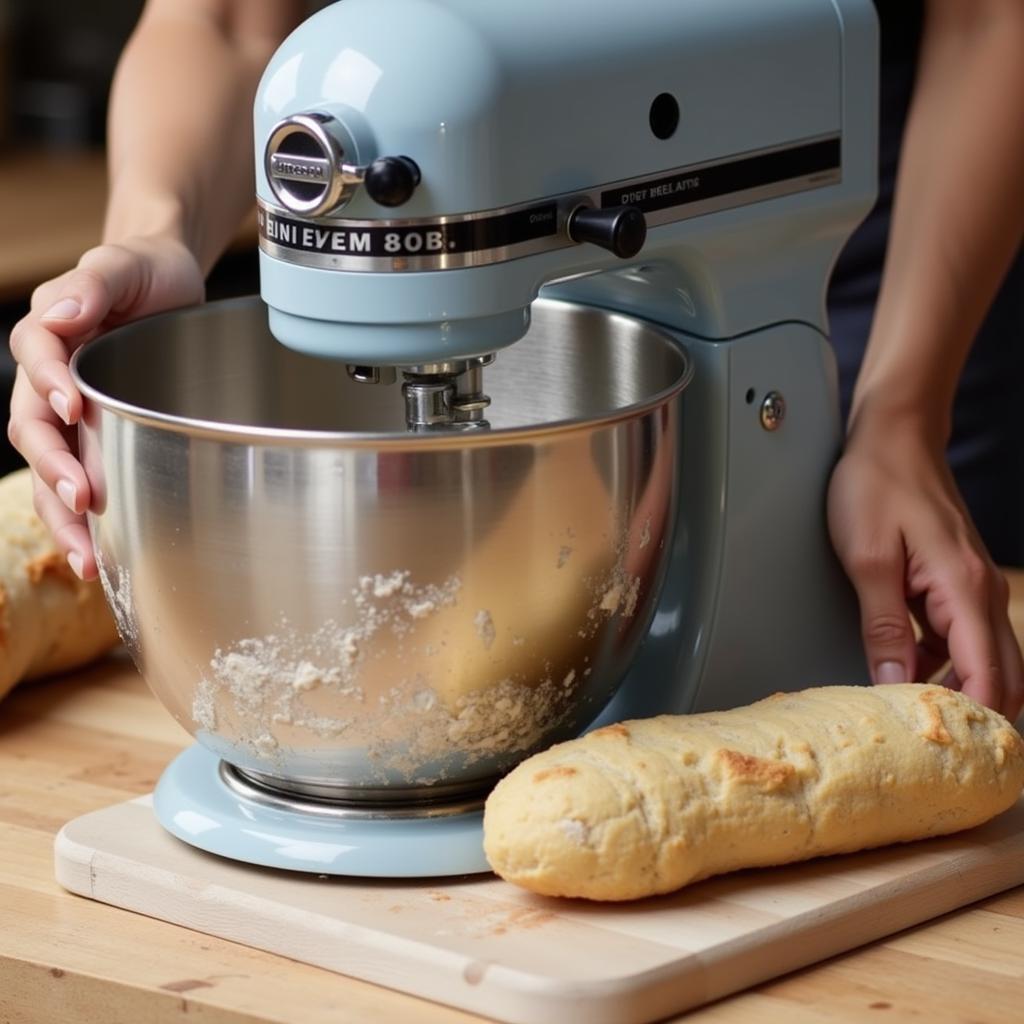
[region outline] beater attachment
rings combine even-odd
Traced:
[[[492,400],[483,390],[483,368],[494,361],[495,355],[491,353],[480,356],[400,368],[407,429],[417,433],[444,430],[465,431],[490,428],[483,415]],[[397,370],[391,367],[348,366],[350,378],[361,383],[394,384],[397,378]]]

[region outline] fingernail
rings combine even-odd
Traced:
[[[55,389],[49,392],[48,397],[49,403],[55,412],[65,424],[70,425],[70,412],[68,399],[63,393]]]
[[[876,682],[881,685],[886,685],[903,683],[907,681],[905,670],[902,664],[896,661],[886,661],[879,664],[876,669]]]
[[[41,319],[59,319],[68,320],[77,317],[81,311],[81,305],[78,300],[71,298],[65,298],[58,301],[52,306],[42,315]]]
[[[73,571],[80,579],[83,578],[84,566],[84,561],[82,555],[75,551],[70,551],[67,556],[68,563]]]
[[[76,505],[77,493],[74,483],[68,479],[62,478],[56,483],[56,492],[68,509],[73,512],[77,512]]]

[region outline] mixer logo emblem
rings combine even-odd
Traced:
[[[294,155],[283,155],[278,153],[271,156],[270,163],[270,173],[275,179],[325,183],[329,182],[329,164],[325,158],[305,157]]]

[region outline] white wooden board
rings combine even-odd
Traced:
[[[57,880],[74,893],[514,1024],[559,1024],[578,1019],[593,1024],[639,1024],[685,1010],[928,919],[1024,882],[1024,802],[986,826],[954,837],[709,880],[672,896],[619,905],[550,900],[525,893],[491,876],[411,882],[351,880],[291,874],[234,863],[194,850],[165,833],[154,817],[147,797],[79,817],[64,828],[56,840]]]

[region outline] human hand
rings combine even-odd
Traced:
[[[943,683],[1014,719],[1024,703],[1024,666],[1008,615],[1009,586],[987,554],[959,494],[945,460],[942,444],[930,440],[915,428],[886,422],[854,430],[832,477],[828,494],[828,520],[834,547],[858,594],[865,649],[874,684],[928,679],[950,660]],[[915,640],[912,616],[920,628],[920,640]]]
[[[76,268],[39,286],[32,295],[30,312],[14,326],[10,338],[11,351],[19,364],[11,404],[8,437],[32,468],[35,509],[51,531],[73,570],[84,579],[95,578],[97,569],[84,515],[92,498],[87,476],[77,457],[77,427],[83,406],[67,365],[75,349],[110,328],[161,310],[202,302],[204,295],[203,274],[195,258],[183,244],[169,237],[147,237],[95,248],[84,254]]]

